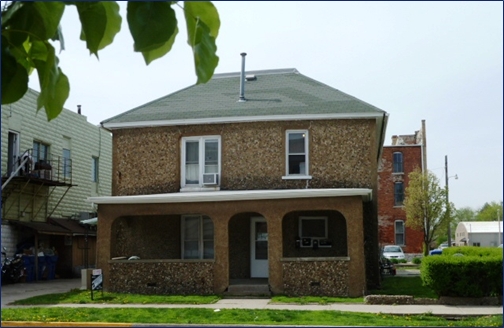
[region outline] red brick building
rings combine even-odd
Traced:
[[[422,253],[423,232],[420,230],[414,230],[406,226],[406,214],[403,205],[405,190],[408,185],[408,174],[418,167],[422,170],[422,131],[417,131],[411,135],[394,135],[392,138],[392,145],[383,147],[382,157],[378,169],[378,211],[379,239],[380,247],[391,244],[400,245],[405,253]]]

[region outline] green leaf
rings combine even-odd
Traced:
[[[76,5],[81,23],[82,27],[81,34],[81,40],[86,41],[87,47],[90,51],[91,54],[95,54],[98,58],[98,50],[100,50],[112,43],[115,36],[120,30],[122,21],[122,19],[119,13],[119,5],[114,1],[102,1],[100,2],[76,2]]]
[[[172,47],[175,40],[175,38],[178,33],[178,28],[176,28],[175,32],[169,40],[163,45],[162,46],[152,50],[148,51],[143,51],[142,54],[143,54],[146,65],[148,65],[154,60],[162,57],[171,50]]]
[[[2,54],[1,67],[1,74],[2,82],[1,80],[2,94],[2,104],[9,104],[21,99],[28,89],[28,74],[26,69],[22,65],[17,62],[15,57],[9,52],[7,40],[2,35],[1,56]]]
[[[130,31],[134,41],[134,51],[144,53],[144,58],[147,63],[156,58],[158,58],[166,53],[166,49],[170,49],[178,32],[176,16],[174,11],[171,7],[170,2],[149,2],[151,1],[140,2],[128,1],[127,12],[127,18]],[[149,52],[147,59],[144,52]],[[154,52],[151,51],[158,50]]]
[[[220,24],[220,19],[217,10],[214,5],[210,2],[200,2],[184,1],[184,13],[185,15],[189,38],[195,35],[195,23],[198,18],[202,21],[208,26],[211,36],[217,38],[219,32]],[[192,44],[188,41],[191,46]]]
[[[193,38],[189,37],[192,42],[188,43],[192,46],[197,78],[197,84],[208,82],[213,75],[214,71],[218,64],[219,58],[216,54],[217,49],[214,37],[210,35],[210,31],[206,24],[202,20],[197,19],[194,30]]]
[[[11,16],[15,13],[23,6],[23,2],[17,1],[12,1],[7,7],[3,12],[2,10],[2,28],[8,26],[10,22]]]
[[[26,40],[27,36],[35,40],[47,40],[55,35],[65,8],[65,6],[62,2],[48,1],[39,2],[24,2],[22,7],[18,8],[12,15],[9,26],[2,25],[2,29],[6,29],[16,33],[16,37],[11,39],[15,44],[20,44]]]
[[[30,49],[38,74],[41,91],[37,101],[37,110],[44,107],[49,121],[55,118],[61,113],[64,104],[69,94],[70,89],[68,79],[66,76],[58,66],[59,61],[52,46],[49,42],[35,41]]]
[[[217,10],[211,2],[196,2],[188,1],[184,3],[184,11],[188,34],[188,44],[192,47],[194,58],[197,78],[198,76],[197,84],[206,83],[213,75],[214,71],[218,64],[219,58],[216,54],[217,47],[215,41],[219,31],[220,25],[220,20]]]

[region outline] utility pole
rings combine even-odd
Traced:
[[[501,237],[500,220],[500,210],[498,207],[497,212],[497,217],[498,221],[497,219],[498,225],[498,246],[502,243],[501,241]]]
[[[451,247],[452,243],[451,242],[451,223],[449,198],[449,194],[448,181],[449,180],[448,173],[448,162],[447,155],[445,155],[445,175],[446,195],[446,206],[448,225],[448,230],[447,228],[448,234],[448,247]]]

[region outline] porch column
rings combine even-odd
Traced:
[[[111,259],[111,227],[116,215],[117,211],[114,211],[114,207],[118,205],[99,205],[98,210],[97,236],[96,249],[96,261],[97,269],[102,269],[103,277],[103,290],[108,292],[110,284],[110,270],[108,261]]]
[[[214,270],[214,292],[218,294],[223,293],[229,284],[229,232],[228,234],[229,217],[227,216],[212,215],[211,217],[214,225],[214,255],[215,259]]]
[[[349,289],[349,297],[358,297],[363,296],[366,288],[366,272],[364,248],[364,237],[363,212],[361,200],[356,200],[348,203],[350,203],[343,213],[346,219],[347,227],[347,232],[348,254],[350,258],[349,265],[348,279]]]
[[[283,248],[282,219],[282,215],[276,214],[266,214],[268,233],[268,253],[269,275],[269,283],[274,294],[283,293],[283,269],[281,260],[283,256]]]

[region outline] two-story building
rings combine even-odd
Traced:
[[[91,196],[105,196],[111,194],[112,137],[110,132],[88,122],[86,117],[80,113],[64,109],[58,117],[49,122],[44,109],[37,111],[37,102],[38,92],[29,89],[22,99],[12,104],[2,106],[1,138],[2,142],[2,207],[1,244],[6,247],[9,257],[18,252],[34,256],[35,249],[56,251],[58,255],[56,274],[62,277],[70,277],[75,273],[80,274],[80,267],[95,265],[95,232],[78,224],[79,219],[88,218],[96,212],[96,207],[85,200]]]
[[[423,141],[425,134],[424,128],[410,135],[396,135],[392,136],[392,144],[387,146],[383,146],[382,157],[378,169],[378,206],[379,240],[380,246],[391,245],[400,245],[405,253],[414,254],[422,254],[423,231],[418,229],[413,229],[406,224],[406,214],[403,204],[405,193],[409,180],[409,174],[416,169],[425,170],[424,166],[423,155],[426,146]]]
[[[98,205],[98,267],[103,270],[104,289],[109,291],[160,294],[229,294],[261,292],[266,294],[363,296],[368,286],[379,285],[377,205],[377,175],[388,114],[378,108],[301,74],[295,69],[272,70],[217,74],[206,84],[192,86],[148,103],[102,122],[102,126],[113,132],[113,173],[111,197],[92,197],[87,200]],[[135,255],[137,260],[126,260]]]

